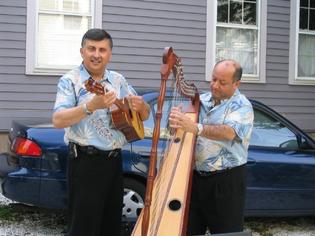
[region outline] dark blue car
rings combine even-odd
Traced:
[[[246,212],[246,216],[266,216],[315,215],[315,141],[305,133],[278,113],[259,102],[251,100],[255,113],[255,122],[249,150],[248,165]],[[31,120],[33,121],[14,121],[10,130],[9,139],[11,143],[11,154],[4,153],[0,155],[0,175],[2,179],[2,191],[4,196],[17,202],[51,208],[65,208],[67,203],[66,172],[68,150],[63,140],[64,129],[54,129],[49,121]],[[157,108],[157,101],[158,93],[148,93],[143,95],[144,99],[151,105],[152,112],[149,120],[145,121],[145,139],[125,145],[123,149],[123,164],[125,188],[123,215],[128,218],[134,218],[138,216],[144,202],[145,187],[150,155],[155,113]],[[165,133],[162,129],[159,145],[159,152],[161,153],[166,144]],[[168,109],[170,98],[166,98],[164,109]],[[166,117],[162,117],[161,127],[165,127]]]

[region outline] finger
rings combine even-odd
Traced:
[[[133,104],[134,106],[140,109],[140,107],[141,109],[143,105],[142,101],[136,100],[138,101],[134,101]]]
[[[176,107],[178,107],[178,111],[180,111],[181,112],[183,107],[183,103],[181,103]]]
[[[137,96],[132,96],[129,98],[132,103],[135,104],[141,104],[142,100],[141,97]]]
[[[178,111],[178,107],[172,107],[171,109],[171,113],[172,112]]]
[[[174,124],[178,124],[177,125],[181,122],[176,118],[169,118],[170,123]]]
[[[181,118],[182,117],[182,113],[181,113],[178,111],[173,111],[172,113],[172,117],[176,118],[177,119]]]
[[[170,115],[170,119],[177,122],[179,121],[179,117],[177,113],[173,113]]]
[[[111,93],[110,99],[111,101],[115,101],[116,99],[117,98],[115,93],[113,93],[112,95]]]
[[[181,128],[181,126],[176,123],[170,123],[170,127],[173,128],[178,129],[176,128]]]
[[[108,98],[106,99],[111,99],[115,97],[116,97],[116,95],[114,91],[110,91],[104,95]]]
[[[137,103],[133,102],[132,103],[132,108],[133,110],[137,110],[138,106],[137,107]]]

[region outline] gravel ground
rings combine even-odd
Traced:
[[[29,206],[13,202],[7,199],[0,194],[0,206],[4,207],[8,210],[8,214],[4,211],[0,211],[0,236],[48,236],[52,235],[57,236],[62,236],[66,225],[64,212],[60,211]],[[246,218],[246,229],[251,231],[254,236],[315,236],[315,217],[296,217],[292,218]]]
[[[48,236],[52,235],[57,236],[62,236],[65,228],[65,213],[62,211],[58,211],[49,209],[45,209],[31,206],[28,206],[14,202],[6,198],[0,193],[0,206],[6,206],[7,212],[3,211],[1,216],[0,212],[0,236]]]

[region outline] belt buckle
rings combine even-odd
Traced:
[[[209,173],[205,171],[202,171],[196,170],[197,174],[202,177],[206,177],[210,175],[210,171]]]
[[[118,153],[117,150],[111,150],[108,155],[108,158],[113,158],[117,157]]]
[[[201,176],[206,177],[210,176],[214,173],[212,172],[201,172]]]
[[[96,153],[96,152],[95,148],[91,146],[87,146],[86,149],[86,153],[89,155],[95,155]]]

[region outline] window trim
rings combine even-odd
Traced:
[[[61,75],[68,71],[68,70],[72,68],[58,68],[54,69],[50,68],[45,69],[43,68],[35,68],[36,46],[36,34],[38,27],[38,0],[33,1],[27,1],[27,16],[26,39],[26,69],[25,73],[28,75]],[[102,28],[102,0],[95,0],[93,16],[94,16],[93,27]]]
[[[291,20],[290,28],[290,33],[289,54],[289,84],[294,85],[315,85],[315,77],[298,77],[297,72],[298,74],[298,46],[299,40],[298,40],[300,32],[299,25],[299,19],[300,1],[291,1],[290,8],[290,22]]]
[[[258,77],[254,76],[243,75],[242,82],[251,83],[266,83],[266,45],[267,23],[267,0],[259,0],[259,7],[260,11],[257,13],[258,19],[257,18],[259,34],[258,35],[258,43],[259,47],[258,58]],[[206,76],[205,80],[210,82],[211,78],[211,73],[213,68],[215,64],[215,57],[214,57],[216,50],[216,38],[217,16],[217,1],[211,0],[207,0],[207,6],[206,39],[206,66],[205,64],[206,72]]]

